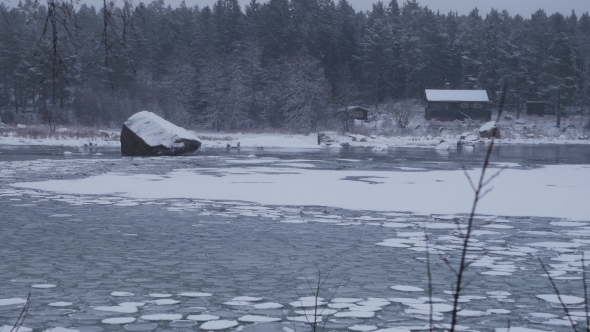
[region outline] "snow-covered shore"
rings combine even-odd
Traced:
[[[202,141],[202,149],[244,148],[249,149],[276,148],[305,149],[340,148],[355,147],[372,148],[376,151],[385,151],[389,148],[404,147],[435,148],[444,140],[452,150],[461,136],[474,135],[477,139],[475,146],[485,144],[488,140],[479,138],[479,128],[484,124],[477,121],[457,121],[449,122],[427,121],[419,117],[412,120],[407,129],[400,129],[393,126],[384,118],[377,121],[365,122],[357,121],[351,129],[352,133],[327,132],[330,139],[319,144],[318,131],[307,134],[271,133],[259,132],[255,133],[192,131]],[[496,139],[496,144],[524,144],[528,145],[547,144],[590,144],[590,133],[583,127],[585,122],[578,118],[563,119],[561,128],[556,128],[554,117],[522,116],[519,120],[507,115],[497,124],[501,134],[501,139]],[[58,129],[50,133],[47,126],[39,125],[34,126],[18,127],[0,126],[0,145],[43,146],[53,146],[76,147],[83,146],[120,147],[120,130],[102,130],[80,127]]]
[[[450,143],[451,147],[459,140],[458,135],[422,136],[393,136],[375,135],[367,136],[351,134],[337,135],[333,143],[318,145],[317,132],[308,135],[298,134],[292,134],[226,133],[203,134],[196,133],[202,141],[202,148],[209,149],[224,149],[228,147],[237,148],[239,143],[239,148],[252,149],[274,148],[313,149],[353,147],[373,148],[377,151],[384,151],[389,148],[402,147],[434,148],[443,140]],[[97,136],[81,138],[65,136],[52,136],[41,138],[35,138],[20,136],[14,133],[10,133],[0,137],[0,145],[23,146],[54,146],[75,147],[86,146],[109,147],[120,147],[120,141],[116,139]],[[537,136],[535,137],[505,138],[496,140],[496,144],[590,144],[590,139],[579,139],[557,138]],[[488,142],[489,140],[483,139],[480,144]]]

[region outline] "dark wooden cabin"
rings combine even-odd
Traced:
[[[490,100],[485,90],[437,90],[425,89],[427,105],[425,111],[425,117],[427,120],[434,119],[445,121],[462,120],[467,118],[472,119],[486,120],[487,121],[491,120]]]
[[[347,111],[349,119],[354,120],[360,120],[367,121],[368,117],[369,109],[359,106],[349,106],[345,108],[340,109],[343,111]]]

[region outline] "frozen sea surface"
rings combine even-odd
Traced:
[[[113,151],[102,151],[103,155],[74,155],[7,152],[0,148],[0,229],[3,239],[0,248],[0,321],[9,326],[16,318],[30,289],[32,301],[24,326],[40,332],[51,329],[84,331],[183,331],[189,329],[261,331],[288,331],[283,328],[305,331],[305,322],[315,319],[307,304],[314,302],[308,283],[317,282],[316,264],[325,274],[332,269],[322,289],[317,321],[326,319],[328,331],[389,329],[424,330],[428,322],[428,284],[426,274],[424,229],[428,230],[434,282],[434,317],[437,324],[449,324],[453,276],[440,257],[447,257],[452,262],[458,258],[460,238],[454,223],[465,219],[465,214],[419,214],[406,211],[376,211],[318,206],[265,206],[246,201],[227,201],[196,199],[135,199],[116,195],[87,195],[65,194],[11,187],[12,183],[67,179],[81,179],[108,173],[165,175],[175,169],[206,168],[214,171],[252,167],[241,161],[251,154],[270,161],[266,166],[294,169],[344,170],[418,172],[475,168],[480,162],[477,150],[473,155],[439,155],[432,151],[401,150],[379,155],[364,151],[343,151],[339,153],[256,151],[218,155],[209,152],[181,158],[121,158]],[[581,253],[590,251],[590,220],[569,221],[561,218],[496,216],[488,215],[477,218],[477,227],[469,255],[474,262],[468,271],[468,278],[474,278],[461,297],[460,325],[479,330],[501,329],[507,326],[549,331],[570,331],[563,323],[564,311],[555,303],[551,286],[536,258],[542,257],[575,318],[584,309],[579,299],[581,293]],[[512,169],[537,169],[546,165],[589,163],[587,147],[537,147],[521,150],[513,146],[496,154],[494,162]],[[562,159],[549,157],[558,154],[564,155]]]

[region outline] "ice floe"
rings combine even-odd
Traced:
[[[147,315],[143,315],[139,318],[141,319],[151,321],[170,321],[179,320],[183,318],[183,314],[149,314]]]
[[[270,317],[266,316],[254,315],[247,315],[240,317],[237,319],[239,322],[254,323],[261,323],[276,322],[281,321],[281,318]]]
[[[198,315],[191,315],[187,316],[187,319],[190,320],[201,322],[205,322],[210,321],[217,320],[221,317],[214,315],[205,314],[202,314]]]
[[[217,320],[213,321],[210,321],[202,324],[199,328],[203,330],[222,330],[231,328],[239,325],[237,321],[227,320]]]
[[[407,292],[420,292],[424,291],[424,289],[419,287],[403,285],[394,285],[396,286],[391,286],[391,289]]]
[[[551,303],[559,303],[563,302],[565,304],[576,304],[583,303],[584,299],[576,296],[562,295],[559,296],[554,294],[549,294],[545,295],[536,295],[536,297]]]
[[[107,324],[117,325],[126,324],[132,323],[136,321],[136,318],[132,317],[118,317],[116,318],[107,318],[102,320],[102,323]]]

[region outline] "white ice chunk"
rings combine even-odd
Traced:
[[[0,326],[0,332],[31,332],[32,330],[32,329],[27,327],[21,326],[17,328],[13,328],[15,327],[11,325],[2,325],[4,326]]]
[[[134,294],[129,292],[117,291],[115,291],[111,293],[111,296],[120,297],[125,297],[134,296]]]
[[[190,297],[209,297],[213,295],[211,293],[197,292],[182,292],[184,293],[180,293],[179,296]]]
[[[186,318],[189,320],[197,321],[201,322],[205,322],[214,320],[218,320],[220,317],[218,316],[206,314],[202,314],[198,315],[190,315]]]
[[[349,330],[356,331],[372,331],[377,330],[377,327],[374,325],[359,325],[358,324],[348,327]]]
[[[260,303],[252,306],[256,309],[278,309],[283,308],[283,305],[278,303],[272,302],[268,302],[264,303]]]
[[[65,302],[59,301],[61,302],[56,302],[50,303],[47,305],[54,307],[63,307],[70,306],[73,304],[70,302]]]
[[[282,320],[279,318],[270,317],[257,315],[244,315],[246,316],[239,317],[237,320],[241,322],[254,323],[260,323],[277,322]]]
[[[230,301],[239,301],[254,302],[258,302],[263,300],[263,298],[246,296],[238,296],[240,297],[235,297]]]
[[[11,305],[24,304],[27,302],[26,299],[18,298],[8,298],[4,299],[0,299],[0,306]]]
[[[133,323],[136,319],[137,318],[131,317],[118,317],[116,318],[110,318],[104,319],[103,318],[102,323],[107,324],[117,325]]]
[[[375,306],[380,307],[389,305],[391,303],[389,300],[382,298],[367,298],[369,299],[356,303],[357,305],[368,306]]]
[[[489,309],[485,311],[489,313],[490,314],[507,314],[511,313],[511,311],[506,309]]]
[[[33,288],[44,289],[52,288],[54,288],[57,286],[53,284],[35,284],[30,286]]]
[[[182,319],[183,315],[181,314],[150,314],[146,315],[142,315],[140,318],[144,320],[153,321],[171,321],[178,320]]]
[[[172,305],[180,303],[181,302],[176,300],[170,299],[160,299],[151,301],[148,302],[153,303],[157,305]]]
[[[122,313],[136,313],[138,310],[136,306],[124,306],[118,305],[120,306],[104,306],[94,307],[93,309],[101,311],[115,312]]]
[[[480,311],[466,310],[462,310],[457,313],[458,316],[469,317],[479,317],[489,315],[489,313],[488,312]]]
[[[338,303],[354,303],[362,301],[364,299],[358,298],[335,298],[331,300],[331,302]]]
[[[561,301],[565,304],[576,304],[583,303],[584,299],[580,297],[564,295],[560,295],[561,299]],[[558,295],[550,294],[546,294],[548,295],[536,295],[536,297],[551,303],[560,303],[560,301]]]
[[[237,321],[223,320],[216,320],[214,321],[210,321],[205,323],[200,326],[200,329],[207,330],[222,330],[237,326],[238,322]]]
[[[411,292],[421,292],[425,290],[422,288],[412,286],[400,285],[394,285],[396,286],[391,286],[392,289],[400,291]]]

